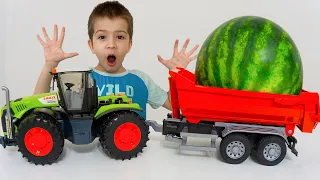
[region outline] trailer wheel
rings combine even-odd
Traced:
[[[254,155],[256,159],[260,164],[268,166],[274,166],[278,164],[283,160],[286,155],[287,149],[284,139],[278,136],[265,136],[260,139],[257,144],[257,147],[255,151],[255,155]]]
[[[234,134],[230,134],[223,138],[220,144],[220,153],[224,161],[230,164],[239,164],[243,162],[250,156],[251,150],[251,143],[248,137],[245,135],[238,133],[232,133]]]
[[[136,113],[132,111],[119,111],[108,117],[108,120],[104,120],[102,125],[101,132],[101,137],[99,140],[106,154],[110,156],[115,159],[122,159],[120,160],[130,159],[134,157],[137,157],[138,153],[142,152],[143,148],[147,146],[146,144],[149,139],[148,135],[150,134],[148,127],[145,122],[143,118]]]
[[[64,139],[60,128],[57,122],[48,115],[40,114],[30,114],[20,123],[17,135],[16,137],[19,150],[22,154],[22,156],[26,158],[28,162],[32,162],[37,165],[40,164],[44,165],[51,164],[57,160],[61,154],[63,150],[64,143]]]

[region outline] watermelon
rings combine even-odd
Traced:
[[[285,30],[275,23],[268,19],[255,16],[242,16],[230,20],[222,24],[207,37],[200,49],[196,64],[195,73],[197,85],[208,86],[241,90],[271,93],[297,95],[301,92],[302,87],[303,73],[301,58],[298,50],[294,42]]]

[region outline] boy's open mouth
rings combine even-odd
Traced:
[[[107,62],[109,66],[114,66],[116,63],[116,56],[112,55],[109,55],[107,58]]]

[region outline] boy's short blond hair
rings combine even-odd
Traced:
[[[104,2],[99,4],[94,8],[89,17],[88,24],[88,35],[91,41],[94,33],[94,24],[96,19],[98,18],[102,18],[106,17],[111,19],[116,18],[121,18],[125,20],[127,22],[128,26],[128,30],[130,40],[132,39],[133,33],[133,18],[131,14],[127,8],[117,1],[106,1]]]

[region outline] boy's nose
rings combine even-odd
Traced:
[[[116,47],[117,46],[113,43],[109,43],[111,44],[108,44],[107,48],[111,48],[112,49]]]
[[[110,49],[116,48],[116,43],[112,40],[108,42],[107,47],[108,48],[112,48]]]

